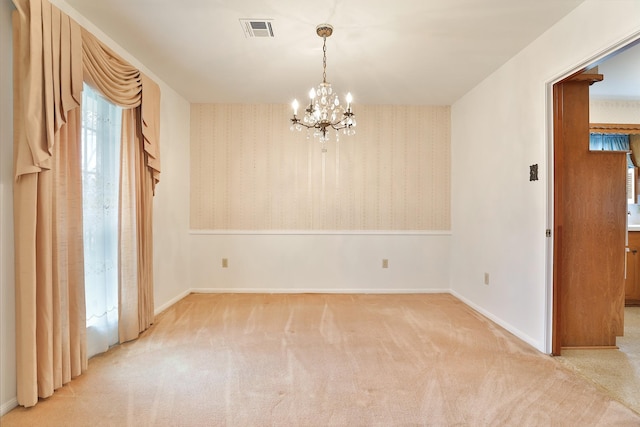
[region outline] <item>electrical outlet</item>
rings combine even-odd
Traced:
[[[485,285],[489,285],[489,273],[486,273],[485,271],[484,276],[484,283]]]
[[[222,258],[222,268],[228,268],[228,259],[226,258]]]
[[[382,268],[388,268],[389,266],[388,259],[383,259],[382,262]]]

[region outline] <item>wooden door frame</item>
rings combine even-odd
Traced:
[[[556,141],[559,141],[562,127],[556,116],[556,111],[563,111],[558,105],[561,100],[558,95],[556,85],[566,79],[562,79],[552,85],[551,89],[552,93],[552,104],[551,113],[553,125],[553,137],[551,146],[551,150],[553,178],[551,184],[551,202],[553,207],[552,218],[552,224],[549,228],[551,231],[550,247],[551,246],[552,295],[551,306],[551,355],[560,355],[561,348],[560,329],[561,322],[560,297],[559,298],[561,283],[560,278],[562,274],[562,224],[557,220],[563,216],[562,204],[556,204],[556,200],[562,197],[563,179],[563,174],[558,171],[563,169],[564,158],[561,150],[556,150],[557,146]]]

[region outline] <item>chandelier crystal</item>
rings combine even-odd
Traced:
[[[293,114],[291,121],[291,130],[300,131],[306,127],[308,139],[312,135],[320,141],[323,151],[327,151],[325,143],[329,140],[331,128],[335,131],[336,142],[338,140],[340,131],[345,135],[355,135],[356,120],[351,105],[353,99],[350,92],[345,96],[346,108],[341,105],[338,95],[333,89],[330,83],[326,81],[326,39],[332,35],[333,27],[328,24],[322,24],[316,27],[316,34],[323,38],[323,82],[309,91],[309,104],[304,111],[304,115],[302,119],[297,118],[298,110],[300,105],[296,99],[292,102]]]

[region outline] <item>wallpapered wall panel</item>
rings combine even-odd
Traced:
[[[632,100],[612,100],[590,99],[589,105],[590,122],[595,123],[639,124],[640,120],[640,101]]]
[[[332,137],[324,153],[317,141],[306,139],[306,132],[290,132],[289,127],[290,109],[283,105],[193,104],[191,108],[191,179],[190,228],[196,230],[288,231],[292,230],[343,231],[430,231],[450,229],[450,108],[446,106],[356,106],[357,134],[350,137],[341,135],[337,144]]]

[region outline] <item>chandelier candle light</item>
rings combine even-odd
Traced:
[[[336,130],[336,142],[339,137],[339,131],[346,135],[351,135],[355,134],[356,119],[351,107],[352,99],[351,93],[346,94],[346,109],[341,105],[338,96],[333,90],[331,84],[326,81],[326,39],[332,35],[333,27],[328,24],[322,24],[316,27],[316,34],[323,39],[323,81],[316,88],[312,88],[309,92],[310,102],[304,113],[302,120],[297,117],[299,105],[297,100],[292,101],[293,115],[291,129],[300,131],[304,128],[308,129],[307,138],[309,138],[313,128],[313,136],[318,138],[322,145],[322,152],[326,151],[325,144],[329,139],[329,128]]]

